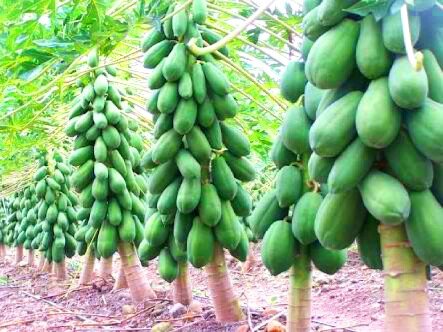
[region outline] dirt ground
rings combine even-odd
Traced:
[[[276,320],[285,323],[286,296],[288,287],[288,274],[272,278],[259,261],[249,273],[242,273],[241,264],[234,260],[227,258],[233,283],[249,321],[231,325],[221,325],[216,323],[203,272],[195,269],[191,269],[194,298],[197,302],[193,311],[173,311],[169,285],[158,277],[154,262],[146,270],[146,275],[158,296],[158,300],[146,304],[141,308],[132,307],[128,289],[112,292],[112,284],[98,279],[90,286],[78,288],[76,284],[80,268],[80,261],[74,258],[68,262],[69,279],[65,283],[55,282],[52,277],[42,273],[37,273],[35,268],[27,267],[24,262],[17,267],[13,262],[13,251],[9,250],[8,258],[0,262],[0,331],[158,331],[246,331],[248,326],[252,326],[254,331],[263,331],[269,321]],[[312,331],[343,331],[352,332],[381,331],[383,320],[383,286],[381,272],[368,270],[360,263],[356,254],[350,253],[346,266],[333,277],[314,270],[313,276],[312,301]],[[435,269],[429,287],[434,332],[443,332],[443,273]],[[114,276],[117,276],[119,262],[117,257],[114,261]]]

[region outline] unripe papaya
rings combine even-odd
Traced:
[[[305,73],[305,67],[303,62],[295,61],[291,61],[286,67],[281,77],[280,86],[280,91],[283,97],[289,101],[295,103],[303,93],[307,79]]]

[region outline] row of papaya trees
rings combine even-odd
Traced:
[[[227,77],[220,68],[220,60],[229,59],[226,41],[204,24],[208,14],[205,0],[195,0],[171,5],[160,24],[141,40],[144,67],[150,70],[147,82],[152,94],[146,107],[154,123],[153,134],[155,140],[147,151],[137,122],[130,117],[131,107],[125,92],[113,83],[112,77],[118,75],[116,69],[101,62],[97,49],[90,52],[87,61],[89,69],[78,83],[79,92],[72,104],[65,132],[72,140],[72,151],[68,159],[50,149],[38,156],[38,169],[27,187],[1,203],[4,215],[0,227],[0,255],[4,254],[4,245],[15,247],[17,261],[22,260],[23,248],[29,250],[28,263],[33,264],[34,251],[40,251],[40,269],[49,272],[52,267],[59,280],[66,277],[65,260],[77,254],[85,257],[79,284],[91,283],[95,260],[100,259],[100,275],[111,275],[113,254],[119,253],[122,265],[114,288],[129,287],[134,303],[141,303],[157,297],[143,271],[148,262],[156,259],[160,277],[173,284],[173,301],[188,305],[193,300],[188,265],[204,269],[217,320],[221,322],[241,321],[245,317],[231,283],[225,258],[226,253],[243,262],[247,259],[250,240],[262,240],[261,253],[263,263],[273,276],[290,270],[290,280],[287,322],[287,331],[309,331],[311,320],[311,265],[324,273],[334,274],[345,264],[349,247],[356,241],[361,259],[371,269],[383,270],[385,285],[385,330],[390,331],[432,331],[427,287],[430,267],[443,267],[443,151],[441,143],[443,139],[443,26],[434,14],[439,10],[434,0],[418,1],[401,7],[392,5],[383,12],[355,12],[350,10],[357,1],[309,0],[304,1],[303,39],[299,59],[289,63],[281,77],[281,94],[290,104],[269,155],[277,170],[273,187],[254,204],[245,184],[256,179],[254,167],[248,159],[251,149],[249,139],[238,126],[235,118],[239,108]]]

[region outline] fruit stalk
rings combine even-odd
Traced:
[[[86,254],[85,252],[83,267],[81,272],[79,281],[79,285],[85,285],[90,284],[94,275],[94,271],[95,257],[90,247],[88,247]]]
[[[389,226],[380,224],[379,229],[381,240],[382,257],[384,270],[385,296],[385,331],[426,332],[432,330],[427,289],[426,271],[425,264],[417,258],[409,244],[404,225]]]
[[[290,271],[290,282],[288,306],[287,321],[287,332],[293,332],[310,331],[311,309],[311,263],[307,247],[303,246],[300,253]]]
[[[184,305],[189,305],[192,301],[192,291],[189,278],[188,264],[185,260],[184,262],[178,262],[178,271],[179,269],[178,275],[173,284],[173,299],[174,303],[180,303]]]
[[[137,255],[133,244],[130,243],[120,242],[118,246],[118,250],[128,286],[130,290],[133,302],[137,304],[143,302],[148,299],[156,298],[156,295],[152,289],[149,285],[144,275],[142,267],[139,259]]]
[[[217,321],[222,322],[233,322],[243,320],[243,313],[241,309],[240,304],[233,290],[232,284],[228,273],[228,269],[226,265],[223,248],[216,242],[214,249],[214,254],[213,259],[205,268],[208,280],[208,285],[215,311]]]

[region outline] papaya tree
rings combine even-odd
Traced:
[[[6,238],[6,230],[7,222],[6,224],[7,214],[7,207],[8,203],[7,199],[0,199],[0,258],[5,259],[6,255],[7,255]]]
[[[66,258],[70,258],[74,256],[76,247],[76,242],[74,236],[77,226],[76,209],[78,200],[71,190],[69,179],[72,173],[72,167],[66,163],[60,153],[51,150],[41,158],[39,167],[34,176],[36,182],[35,191],[38,202],[35,207],[37,211],[36,215],[39,222],[34,226],[33,233],[34,240],[30,243],[33,249],[39,249],[46,259],[45,266],[45,271],[51,271],[51,265],[57,279],[62,280],[66,278]]]
[[[443,250],[440,239],[443,235],[443,212],[441,196],[441,173],[443,128],[439,124],[443,119],[443,105],[441,85],[443,81],[442,70],[443,59],[439,47],[442,34],[441,25],[434,15],[438,10],[434,1],[419,1],[399,6],[381,2],[374,7],[362,9],[362,1],[351,7],[349,3],[326,0],[317,5],[313,4],[304,19],[305,46],[304,51],[306,76],[314,90],[321,89],[322,93],[309,134],[310,147],[314,151],[309,161],[310,174],[314,180],[324,185],[328,192],[320,207],[315,220],[315,233],[320,243],[326,248],[337,249],[348,246],[357,238],[360,253],[363,261],[371,268],[383,268],[385,283],[385,330],[430,331],[431,327],[427,292],[426,265],[443,265]],[[423,51],[414,54],[414,47]]]
[[[345,264],[347,256],[346,248],[349,244],[340,248],[327,249],[318,241],[314,227],[317,214],[324,199],[324,194],[320,192],[320,186],[310,178],[308,163],[312,152],[309,145],[309,131],[312,124],[313,110],[317,107],[321,94],[307,82],[302,61],[290,61],[282,75],[280,87],[282,96],[294,104],[289,107],[270,154],[271,158],[278,170],[272,190],[264,194],[255,208],[250,220],[252,230],[258,238],[263,239],[261,254],[263,263],[273,276],[290,270],[290,281],[287,320],[287,331],[310,331],[311,313],[311,270],[312,262],[318,270],[328,274],[334,274]],[[303,102],[299,99],[303,95]]]
[[[217,320],[222,322],[242,320],[243,315],[238,300],[234,293],[225,260],[224,248],[235,257],[245,261],[248,250],[248,238],[239,218],[249,215],[252,206],[251,198],[241,184],[255,179],[255,171],[246,157],[251,153],[248,139],[235,125],[233,119],[237,113],[238,105],[231,92],[230,84],[225,75],[218,66],[216,57],[210,54],[196,55],[186,46],[192,39],[201,47],[204,42],[213,43],[220,37],[204,26],[207,13],[205,1],[193,1],[190,7],[180,3],[170,5],[160,29],[155,29],[143,40],[144,66],[153,70],[148,80],[148,86],[155,91],[148,104],[148,110],[153,116],[155,123],[154,134],[158,140],[143,158],[143,165],[151,171],[149,183],[150,203],[156,210],[147,220],[145,227],[145,241],[139,249],[140,256],[153,257],[159,254],[159,271],[172,280],[178,276],[183,287],[187,284],[180,272],[182,251],[186,252],[187,260],[195,267],[205,269]],[[219,51],[228,57],[228,51],[225,46]]]
[[[156,296],[144,276],[135,248],[141,240],[143,229],[141,222],[144,216],[143,191],[146,187],[144,176],[140,176],[141,170],[133,172],[140,167],[140,154],[143,149],[142,137],[134,132],[138,126],[136,122],[128,119],[122,110],[122,94],[114,84],[108,80],[117,73],[114,67],[99,66],[98,50],[94,50],[88,55],[89,75],[80,83],[84,86],[79,96],[75,99],[65,132],[69,137],[75,137],[74,148],[69,160],[72,166],[78,167],[72,177],[72,184],[79,194],[81,207],[78,217],[83,222],[76,235],[79,252],[85,254],[85,263],[81,277],[91,277],[93,272],[94,255],[103,259],[109,259],[118,250],[133,301],[139,303]]]

